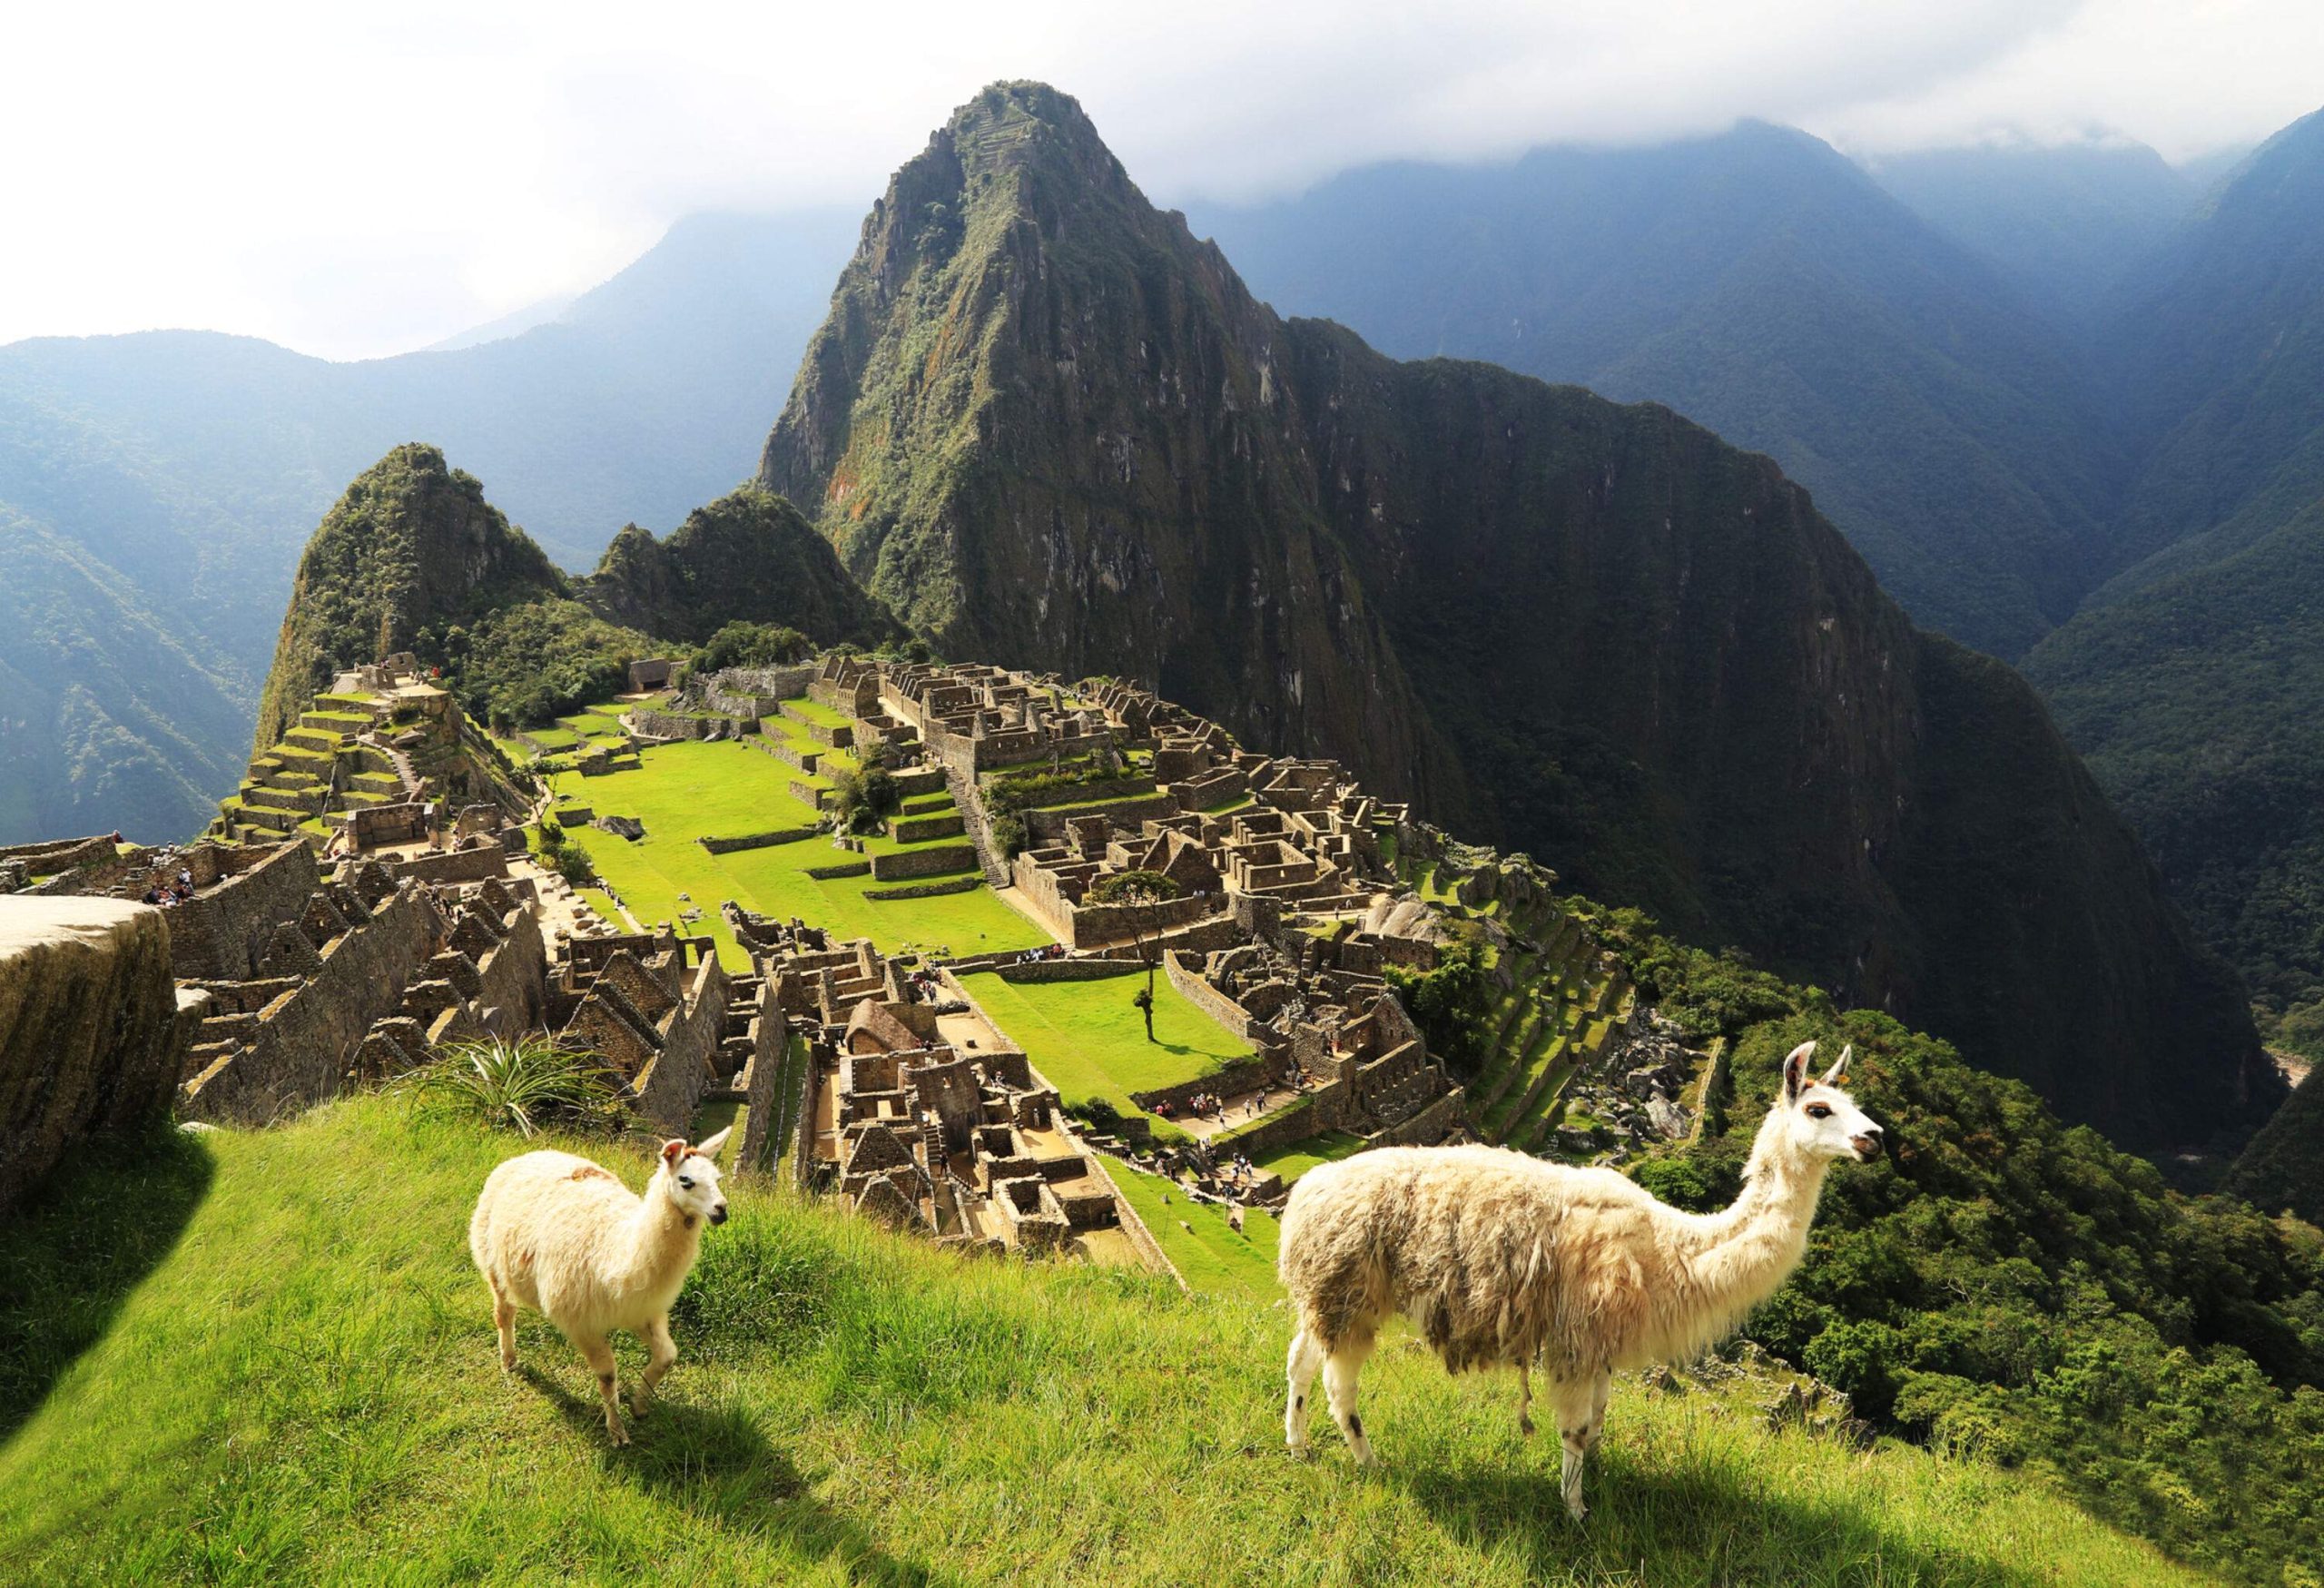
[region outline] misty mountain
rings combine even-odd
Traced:
[[[0,630],[0,673],[31,682],[13,698],[7,754],[0,758],[0,841],[118,825],[144,838],[176,837],[197,827],[238,772],[208,752],[237,756],[246,725],[220,741],[167,728],[213,715],[220,699],[250,722],[301,543],[348,479],[396,444],[426,435],[495,480],[497,497],[558,561],[586,567],[624,521],[669,527],[745,478],[858,225],[852,214],[815,212],[769,217],[698,216],[677,224],[648,254],[540,326],[475,345],[358,363],[328,363],[251,338],[180,331],[21,341],[0,350],[0,555],[26,573],[11,595],[64,590],[87,618],[76,663],[25,626]]]
[[[1234,258],[1256,293],[1285,312],[1335,318],[1393,356],[1469,356],[1625,399],[1662,400],[1739,445],[1765,451],[1806,486],[1917,620],[2004,656],[2018,655],[2068,615],[2109,558],[2103,524],[2123,468],[2078,340],[2024,301],[1996,268],[1937,232],[1840,154],[1803,133],[1750,123],[1722,135],[1646,149],[1541,148],[1502,166],[1385,165],[1339,175],[1295,199],[1250,209],[1198,209],[1189,221]]]
[[[1931,150],[1883,157],[1868,163],[1876,182],[1946,237],[1994,266],[2030,303],[2061,321],[2086,327],[2103,315],[2108,300],[2127,276],[2173,237],[2201,201],[2202,186],[2142,143],[2110,143],[2059,146],[2010,145]]]

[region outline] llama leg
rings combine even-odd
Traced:
[[[1324,1361],[1324,1353],[1311,1331],[1302,1327],[1295,1336],[1289,1349],[1287,1370],[1288,1387],[1285,1406],[1286,1444],[1294,1453],[1306,1455],[1309,1419],[1306,1404],[1308,1394]]]
[[[677,1352],[668,1329],[666,1316],[648,1320],[645,1335],[650,1358],[639,1383],[633,1390],[631,1406],[634,1415],[642,1417],[658,1384],[675,1363]]]
[[[1536,1431],[1529,1413],[1532,1396],[1530,1381],[1530,1365],[1521,1361],[1518,1366],[1521,1388],[1521,1401],[1519,1425],[1522,1435],[1529,1437]]]
[[[500,1363],[505,1373],[513,1371],[517,1362],[514,1328],[517,1308],[513,1301],[506,1296],[497,1277],[487,1277],[493,1296],[495,1322],[497,1333]]]
[[[1581,1498],[1581,1483],[1584,1463],[1590,1445],[1593,1414],[1598,1407],[1595,1378],[1559,1379],[1552,1384],[1550,1397],[1561,1443],[1561,1486],[1562,1498],[1572,1519],[1581,1521],[1588,1510]]]
[[[615,1445],[628,1445],[629,1437],[621,1421],[616,1393],[615,1358],[608,1342],[602,1335],[594,1339],[576,1342],[596,1377],[601,1394],[609,1437]]]
[[[1586,1442],[1587,1448],[1593,1450],[1602,1435],[1606,1412],[1610,1396],[1611,1376],[1610,1371],[1601,1371],[1595,1379],[1592,1395],[1590,1419]]]
[[[1361,1466],[1376,1464],[1357,1410],[1357,1379],[1372,1347],[1371,1338],[1344,1340],[1324,1360],[1323,1376],[1331,1411],[1347,1441],[1355,1460]]]

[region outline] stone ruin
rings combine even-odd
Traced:
[[[1159,1266],[1150,1237],[1070,1127],[1057,1097],[947,972],[881,955],[868,940],[836,941],[820,928],[756,916],[730,902],[724,912],[808,1052],[793,1171],[802,1187],[840,1197],[857,1212],[963,1248],[1034,1253],[1069,1251],[1098,1260]]]

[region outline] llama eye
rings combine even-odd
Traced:
[[[681,1176],[678,1180],[680,1187],[685,1189],[692,1189],[694,1183],[692,1178]]]
[[[1819,1119],[1828,1118],[1832,1112],[1830,1107],[1818,1103],[1808,1105],[1806,1111],[1810,1117]]]

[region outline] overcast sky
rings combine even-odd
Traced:
[[[176,326],[245,331],[331,358],[369,357],[423,345],[530,302],[602,281],[688,210],[868,202],[953,106],[994,77],[1040,77],[1077,95],[1147,194],[1163,202],[1287,192],[1344,166],[1388,156],[1492,159],[1554,140],[1634,143],[1720,128],[1744,114],[1800,125],[1856,153],[2010,138],[2133,137],[2176,161],[2251,142],[2324,103],[2324,2],[2304,0],[1432,0],[1423,4],[1086,0],[724,5],[406,4],[191,5],[14,7],[0,28],[0,339]]]

